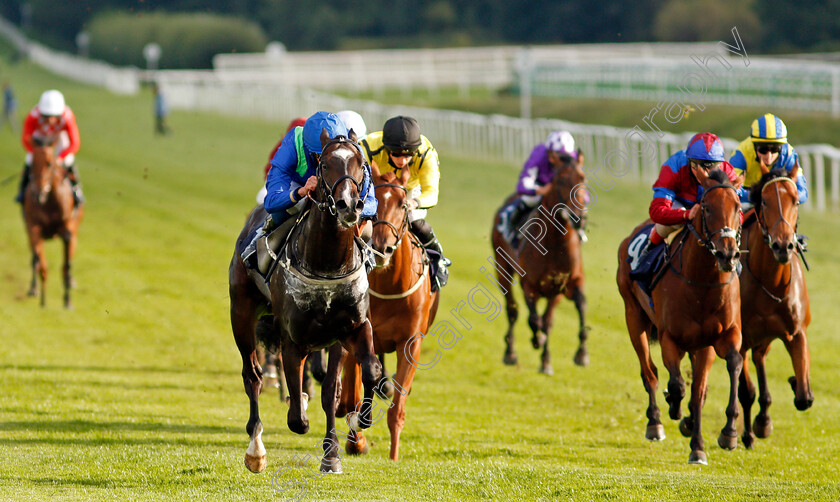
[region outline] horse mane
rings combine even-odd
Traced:
[[[749,199],[751,204],[755,207],[757,211],[759,210],[761,201],[761,194],[764,187],[769,180],[780,177],[785,177],[789,174],[783,168],[777,167],[767,173],[763,174],[758,183],[753,186],[750,191],[750,195]]]

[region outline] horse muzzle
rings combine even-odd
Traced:
[[[719,269],[723,272],[731,272],[736,269],[737,262],[740,260],[741,253],[737,248],[733,250],[715,250],[713,254],[717,261]]]
[[[788,242],[774,241],[771,243],[770,247],[777,262],[781,264],[786,264],[790,262],[793,256],[795,249],[794,243],[790,240],[786,241]]]

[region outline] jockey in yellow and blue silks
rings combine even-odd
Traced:
[[[322,130],[326,130],[331,139],[341,136],[347,137],[348,129],[336,114],[321,111],[314,114],[307,119],[303,127],[296,127],[287,133],[272,160],[266,183],[267,193],[264,202],[265,209],[272,217],[274,224],[279,225],[291,216],[287,211],[317,187],[316,169],[322,149],[320,137]],[[372,218],[376,216],[377,202],[371,183],[370,168],[366,164],[361,196],[365,200],[361,218]]]
[[[739,176],[744,176],[744,189],[741,193],[741,202],[745,210],[751,206],[749,202],[749,188],[759,181],[762,175],[777,167],[784,168],[790,175],[796,167],[798,172],[794,181],[797,187],[800,204],[806,202],[808,198],[807,183],[802,170],[798,169],[799,159],[797,152],[787,141],[787,128],[780,118],[772,114],[766,114],[752,121],[750,136],[741,142],[729,161]]]

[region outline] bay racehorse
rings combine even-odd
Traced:
[[[506,300],[506,308],[509,325],[505,338],[506,348],[503,360],[505,364],[514,365],[519,361],[514,346],[514,325],[518,317],[518,309],[513,292],[513,279],[518,274],[529,313],[528,323],[532,332],[532,344],[535,349],[543,348],[540,372],[552,375],[548,338],[553,324],[554,310],[562,295],[573,301],[579,316],[579,346],[574,357],[574,363],[585,367],[589,360],[586,344],[587,330],[585,323],[586,298],[584,292],[584,274],[580,238],[574,228],[583,220],[589,199],[582,167],[584,157],[578,150],[578,159],[565,155],[554,168],[551,188],[518,231],[523,236],[515,250],[498,229],[501,207],[494,217],[491,240],[495,255],[496,274]],[[537,300],[542,297],[547,298],[547,306],[541,317],[537,310]],[[511,195],[505,205],[512,200]]]
[[[84,205],[75,206],[72,189],[64,166],[57,161],[54,149],[57,137],[33,137],[32,163],[30,178],[24,192],[23,215],[32,254],[32,277],[28,296],[36,296],[38,292],[36,276],[40,276],[40,284],[41,306],[45,306],[48,270],[44,246],[46,240],[59,236],[64,244],[64,263],[63,268],[64,290],[64,306],[69,309],[73,307],[70,292],[73,286],[72,263],[76,250],[78,229],[84,213]]]
[[[802,266],[797,259],[799,248],[796,233],[798,218],[798,197],[796,185],[784,170],[775,170],[764,175],[751,191],[751,200],[755,208],[755,223],[744,228],[744,238],[748,252],[742,260],[744,271],[740,277],[743,338],[741,353],[746,360],[746,352],[751,349],[759,384],[759,412],[756,416],[754,424],[750,425],[751,409],[756,397],[756,389],[748,373],[748,364],[744,365],[739,396],[744,415],[744,429],[742,437],[745,446],[751,449],[756,435],[765,439],[772,430],[772,423],[768,413],[771,399],[767,384],[765,361],[772,341],[778,338],[782,340],[792,360],[795,376],[789,380],[795,394],[794,404],[798,410],[806,410],[812,405],[814,398],[810,387],[809,354],[806,331],[810,322],[809,300]]]
[[[420,356],[421,338],[416,334],[427,333],[435,317],[439,300],[439,291],[430,293],[429,261],[420,242],[410,230],[406,179],[397,179],[393,172],[381,176],[376,165],[373,165],[373,177],[378,203],[377,220],[374,224],[371,245],[377,258],[376,268],[369,273],[370,317],[373,325],[374,347],[377,353],[396,352],[397,370],[395,376],[381,380],[377,393],[384,398],[385,381],[392,383],[394,390],[387,417],[390,434],[390,460],[398,461],[400,435],[404,426],[406,399],[411,389]],[[345,361],[340,407],[340,414],[355,409],[361,401],[361,381],[356,360],[351,354]],[[360,432],[352,431],[345,446],[348,453],[365,453],[370,449],[366,439]],[[404,169],[405,178],[411,173]]]
[[[739,282],[735,268],[740,255],[740,203],[736,189],[727,182],[726,174],[716,169],[704,182],[699,211],[675,239],[670,248],[666,264],[667,270],[653,289],[652,301],[629,276],[630,266],[627,260],[630,241],[650,220],[636,227],[631,235],[620,243],[617,282],[625,304],[625,317],[630,338],[640,362],[642,379],[649,398],[646,438],[650,440],[662,440],[665,436],[655,395],[658,383],[657,369],[650,355],[650,342],[658,334],[663,362],[670,375],[666,395],[670,417],[675,420],[681,418],[681,402],[685,394],[685,384],[679,367],[685,354],[689,352],[693,370],[689,415],[680,420],[680,432],[691,437],[689,463],[707,464],[707,459],[701,429],[701,412],[706,396],[708,374],[716,354],[726,360],[730,381],[730,397],[726,410],[727,422],[718,439],[719,446],[732,450],[738,442],[736,432],[738,381],[742,368]]]
[[[305,359],[313,350],[329,347],[328,370],[322,386],[321,403],[326,416],[326,434],[322,444],[324,454],[320,468],[321,472],[342,473],[335,427],[335,416],[339,387],[338,374],[346,348],[361,363],[365,400],[356,419],[359,429],[369,426],[373,390],[381,376],[381,367],[373,351],[371,325],[368,319],[368,283],[362,254],[355,241],[362,210],[365,162],[354,136],[331,139],[322,129],[321,140],[323,148],[317,167],[317,189],[310,195],[312,208],[292,230],[269,273],[269,288],[275,329],[259,331],[272,339],[262,340],[267,347],[280,347],[284,372],[290,395],[290,405],[287,417],[288,426],[294,433],[303,434],[310,428],[302,397],[302,376]],[[245,458],[246,467],[253,472],[261,472],[266,466],[266,453],[261,437],[263,429],[259,415],[258,400],[262,384],[262,373],[257,357],[255,327],[257,314],[264,301],[245,267],[240,255],[255,227],[264,223],[254,210],[240,235],[229,271],[232,327],[241,356],[243,383],[250,402],[250,416],[246,428],[251,440]]]

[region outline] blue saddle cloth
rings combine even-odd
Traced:
[[[650,224],[645,226],[636,233],[631,240],[628,249],[628,253],[627,262],[631,264],[630,278],[636,281],[649,296],[651,293],[651,282],[665,261],[665,252],[666,246],[664,242],[653,247],[644,256],[640,256],[649,242],[649,236],[654,224]]]

